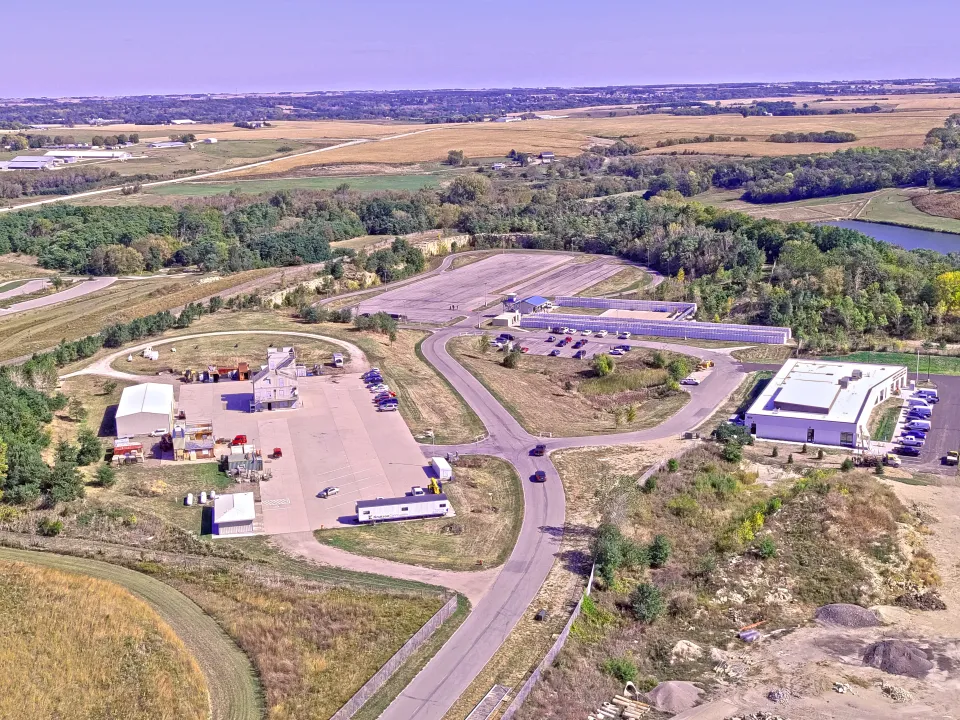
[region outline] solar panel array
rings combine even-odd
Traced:
[[[555,313],[537,313],[522,316],[520,326],[533,329],[552,329],[558,327],[567,327],[579,330],[605,330],[610,333],[629,332],[633,335],[694,339],[733,341],[758,344],[784,344],[792,337],[790,328],[687,321],[623,319]]]

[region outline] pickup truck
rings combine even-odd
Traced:
[[[956,466],[960,463],[960,451],[955,450],[951,450],[947,452],[943,462],[947,465]]]

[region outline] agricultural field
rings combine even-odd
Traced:
[[[256,720],[260,715],[256,681],[251,677],[249,661],[193,603],[170,587],[137,573],[100,562],[0,548],[0,623],[4,634],[2,692],[0,696],[0,716],[40,720],[55,717],[101,717],[105,711],[114,718],[202,719],[211,716],[216,719]]]
[[[951,197],[949,193],[931,193],[924,189],[909,189],[903,190],[891,189],[879,192],[865,204],[861,211],[856,215],[856,219],[861,220],[902,225],[944,232],[960,233],[960,220],[952,217],[925,212],[924,203],[929,198],[939,199]],[[932,207],[943,207],[940,203]]]
[[[113,364],[114,368],[126,372],[147,375],[153,375],[167,368],[198,370],[211,365],[219,367],[237,367],[237,362],[247,362],[251,368],[257,369],[266,361],[266,348],[291,346],[295,348],[298,360],[309,367],[315,364],[324,365],[330,363],[332,354],[337,351],[344,355],[345,361],[349,360],[349,353],[341,347],[316,339],[283,335],[233,335],[196,338],[181,343],[158,345],[156,349],[162,356],[157,362],[143,358],[142,353],[135,353],[129,363],[125,357],[118,358]]]
[[[74,340],[98,332],[112,323],[127,321],[194,302],[210,296],[229,292],[232,288],[276,274],[277,269],[263,269],[237,273],[205,283],[192,274],[139,280],[123,280],[95,293],[54,305],[0,317],[0,360],[12,359],[51,348],[62,340]]]
[[[916,208],[926,214],[951,219],[960,220],[960,193],[953,191],[938,191],[913,196],[911,200]]]
[[[362,192],[389,191],[415,191],[425,188],[436,187],[444,177],[438,174],[425,174],[421,175],[379,175],[356,177],[343,177],[339,176],[319,177],[277,178],[228,182],[186,182],[145,189],[144,194],[166,197],[202,197],[228,194],[234,192],[254,194],[287,190],[333,190],[345,184],[352,190]]]
[[[523,518],[523,500],[520,479],[510,464],[498,458],[462,455],[455,468],[454,480],[445,482],[443,489],[457,513],[455,518],[442,518],[403,523],[385,523],[360,527],[316,531],[315,535],[320,542],[357,554],[385,558],[393,561],[441,569],[466,571],[498,566],[504,563],[514,546]]]
[[[461,337],[450,340],[449,348],[458,361],[468,369],[528,431],[534,434],[549,433],[559,437],[603,434],[648,428],[660,423],[677,412],[690,399],[687,393],[667,388],[669,377],[666,369],[653,367],[654,352],[639,348],[617,360],[615,372],[605,377],[597,377],[588,362],[571,359],[532,355],[521,356],[518,367],[511,369],[502,366],[503,354],[482,346],[476,337]],[[679,354],[662,353],[664,362],[685,358]],[[696,360],[687,358],[688,367],[695,367]]]

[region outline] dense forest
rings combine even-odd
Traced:
[[[913,87],[917,79],[852,82],[731,83],[699,85],[641,85],[563,88],[523,88],[472,90],[417,90],[284,93],[221,97],[216,95],[136,96],[109,98],[21,98],[0,105],[0,127],[18,129],[40,123],[86,124],[97,119],[139,124],[163,124],[182,117],[202,122],[244,122],[280,119],[389,119],[443,122],[477,121],[498,115],[606,105],[643,105],[633,112],[668,112],[687,115],[730,113],[793,115],[847,112],[839,108],[800,106],[789,100],[789,95],[875,95],[882,84],[884,94],[927,92],[936,93],[960,91],[959,79],[943,79],[921,91]],[[720,106],[717,101],[746,99],[758,97],[784,97],[782,101],[747,102],[741,107]],[[875,112],[882,108],[871,104],[853,112]]]
[[[829,130],[822,132],[789,132],[769,135],[768,142],[785,143],[844,143],[856,141],[858,139],[855,133]]]

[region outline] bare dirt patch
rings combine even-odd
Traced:
[[[913,195],[910,200],[919,211],[932,215],[960,220],[960,193],[954,192],[935,192],[931,193]]]

